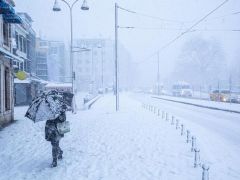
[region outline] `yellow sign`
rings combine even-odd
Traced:
[[[16,73],[16,77],[20,80],[25,80],[27,77],[26,73],[23,71],[19,71]]]

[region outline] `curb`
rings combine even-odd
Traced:
[[[210,106],[206,106],[192,103],[185,102],[176,100],[172,100],[168,99],[155,96],[151,96],[151,98],[159,99],[167,101],[179,103],[183,104],[190,105],[203,108],[215,110],[234,113],[240,114],[240,111],[238,111],[226,109],[219,108]]]
[[[93,99],[88,102],[84,104],[85,109],[90,109],[94,103],[102,97],[103,96],[98,95],[97,96],[93,98]]]

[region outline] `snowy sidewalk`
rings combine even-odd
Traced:
[[[201,169],[193,169],[193,155],[190,151],[190,146],[186,144],[186,139],[180,136],[180,131],[176,131],[173,127],[153,114],[141,108],[141,104],[125,95],[121,95],[120,112],[116,113],[114,110],[114,96],[110,95],[106,95],[97,101],[89,111],[79,111],[76,115],[68,113],[67,118],[71,123],[71,131],[61,142],[61,146],[64,152],[64,159],[60,161],[57,168],[50,168],[51,158],[51,147],[50,143],[44,140],[44,122],[35,124],[23,117],[27,107],[16,108],[16,118],[18,121],[0,132],[0,180],[44,180],[42,179],[55,180],[63,179],[66,180],[137,180],[194,180],[201,179]]]

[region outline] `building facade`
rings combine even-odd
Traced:
[[[104,39],[79,39],[74,42],[74,47],[78,47],[79,51],[74,51],[73,61],[74,63],[74,69],[76,76],[76,86],[78,91],[88,91],[92,93],[96,93],[100,89],[104,89],[107,87],[112,87],[113,83],[114,63],[114,45],[112,40]]]
[[[65,63],[65,46],[64,42],[60,41],[49,41],[48,44],[48,57],[47,64],[49,68],[48,69],[48,80],[54,82],[64,82],[65,78],[65,73],[64,69]]]
[[[44,40],[40,38],[37,38],[36,43],[36,74],[38,77],[47,81],[58,82],[64,82],[65,80],[65,46],[64,42],[58,41],[54,41]]]
[[[15,67],[17,67],[17,71],[23,71],[27,74],[27,78],[24,80],[20,80],[16,78],[14,80],[14,94],[15,100],[14,102],[15,106],[24,105],[28,105],[31,103],[32,99],[38,95],[40,90],[42,90],[44,85],[43,81],[36,76],[36,70],[35,66],[36,62],[36,34],[32,27],[32,23],[33,21],[31,17],[26,13],[17,13],[18,16],[21,17],[22,23],[20,24],[16,24],[13,29],[15,44],[13,51],[16,56],[20,57],[24,60],[21,64],[15,61],[13,62]]]
[[[105,90],[114,88],[115,82],[115,42],[110,39],[79,39],[74,42],[74,47],[78,47],[79,51],[74,52],[74,65],[76,76],[76,84],[78,91],[88,91],[92,93],[96,93],[100,89],[104,91]],[[128,51],[120,43],[119,48],[119,78],[120,88],[125,89],[132,85],[131,77],[132,77],[131,73],[133,68],[133,64],[131,62],[131,57]]]
[[[14,41],[13,24],[19,23],[23,23],[22,22],[20,18],[16,13],[15,15],[15,11],[13,8],[15,3],[11,0],[7,1],[3,1],[1,0],[0,3],[0,127],[1,127],[13,121],[14,117],[14,90],[13,81],[14,77],[13,70],[13,63],[15,62],[19,64],[23,63],[24,59],[14,54]]]
[[[37,38],[36,41],[36,76],[42,79],[47,81],[48,79],[48,68],[47,64],[48,58],[48,41]]]

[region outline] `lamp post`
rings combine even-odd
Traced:
[[[69,9],[70,15],[70,44],[71,42],[70,49],[70,61],[72,82],[72,91],[73,95],[75,93],[74,91],[74,87],[75,75],[73,63],[73,17],[72,19],[73,15],[73,9],[74,5],[80,0],[76,0],[71,4],[65,0],[60,0],[65,3]],[[57,12],[62,10],[61,9],[59,5],[58,0],[55,0],[53,8],[53,11]],[[83,0],[83,3],[81,7],[82,10],[89,10],[89,8],[87,4],[87,0]]]
[[[159,51],[157,54],[157,95],[160,95],[160,76],[159,63]]]
[[[98,48],[101,49],[101,85],[102,91],[104,87],[103,83],[104,81],[103,68],[103,45],[99,45]]]

